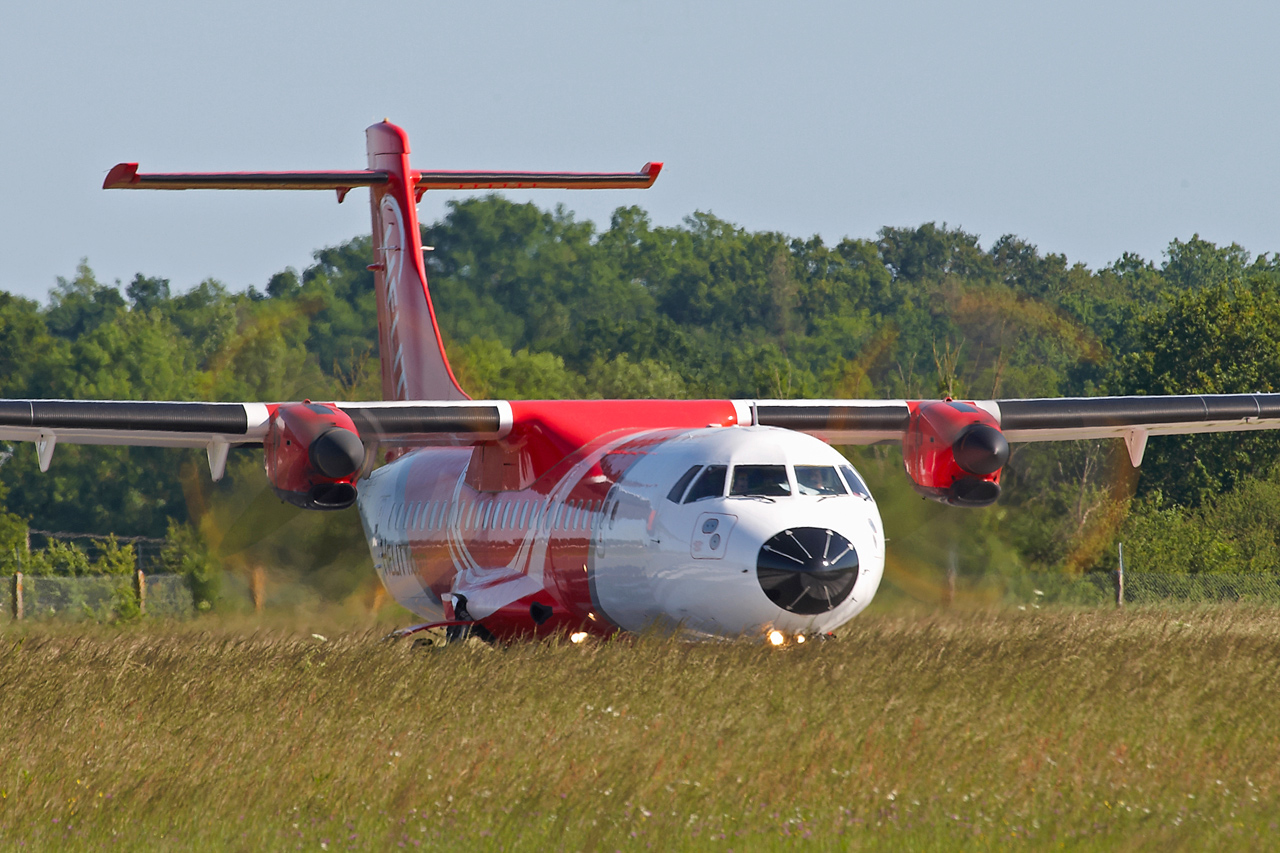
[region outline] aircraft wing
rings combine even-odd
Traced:
[[[1051,441],[1158,435],[1273,429],[1280,428],[1280,394],[1242,394],[976,400],[960,402],[991,415],[1009,442]],[[905,400],[749,400],[754,423],[807,432],[835,444],[869,444],[900,440],[913,413],[922,405],[939,401]]]
[[[217,479],[229,445],[263,444],[273,418],[284,407],[313,405],[308,400],[303,403],[272,403],[0,399],[0,440],[36,442],[41,470],[47,470],[56,443],[206,448]],[[333,405],[350,417],[362,441],[391,447],[465,443],[500,437],[510,430],[512,420],[510,404],[503,402],[392,402],[338,403]]]
[[[274,419],[298,409],[331,407],[346,415],[364,446],[391,448],[470,444],[502,438],[512,430],[514,410],[508,401],[435,401],[328,403],[278,403],[0,399],[0,440],[35,441],[41,470],[47,470],[57,443],[206,448],[215,480],[221,476],[229,446],[264,443]],[[779,427],[808,433],[834,444],[871,444],[904,441],[913,417],[941,404],[957,414],[996,426],[1008,442],[1123,438],[1136,465],[1141,459],[1148,436],[1280,428],[1280,394],[1233,394],[955,401],[921,400],[728,400],[739,414],[736,422]]]

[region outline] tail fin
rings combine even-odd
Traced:
[[[416,175],[410,170],[408,136],[402,129],[385,121],[366,130],[369,169],[387,174],[389,182],[371,187],[373,265],[378,311],[383,398],[387,400],[469,400],[456,381],[448,362],[428,288],[414,192]]]
[[[103,189],[336,189],[339,203],[353,187],[368,186],[371,191],[375,285],[378,308],[383,397],[387,400],[468,400],[449,367],[428,287],[415,202],[429,189],[569,188],[649,188],[657,177],[663,164],[648,163],[637,173],[418,172],[410,169],[408,136],[402,129],[386,121],[367,128],[368,171],[138,174],[136,163],[122,163],[110,170]]]

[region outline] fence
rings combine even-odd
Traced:
[[[99,534],[55,531],[31,529],[28,536],[28,551],[35,546],[55,541],[77,545],[83,549],[91,560],[97,557],[111,537]],[[161,552],[168,543],[168,539],[140,536],[116,536],[115,541],[121,546],[132,545],[135,553],[135,569],[149,573],[159,571],[161,564]]]
[[[1125,571],[1123,578],[1123,600],[1125,604],[1243,602],[1280,604],[1280,574],[1174,574]],[[1117,597],[1117,581],[1115,573],[1099,572],[1076,577],[1060,574],[1032,574],[1008,577],[1004,583],[1005,600],[1014,603],[1043,603],[1089,605],[1115,605]]]
[[[104,620],[136,608],[148,616],[163,617],[182,617],[191,615],[195,611],[193,594],[187,579],[181,575],[137,573],[127,575],[51,576],[18,575],[3,578],[0,584],[0,619],[47,618],[56,616],[60,618]]]

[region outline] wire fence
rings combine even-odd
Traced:
[[[52,576],[17,575],[5,578],[0,583],[0,620],[60,618],[64,619],[106,621],[134,612],[157,618],[190,617],[195,611],[193,591],[186,577],[178,575],[134,573],[121,575]],[[143,585],[140,596],[139,583]]]
[[[29,533],[30,549],[48,545],[52,540],[65,544],[73,544],[85,551],[90,560],[95,560],[102,555],[112,537],[99,534],[31,529]],[[168,539],[140,536],[115,536],[114,540],[121,546],[132,545],[134,549],[136,569],[145,572],[158,572],[162,568],[161,553],[168,543]]]
[[[1157,573],[1126,571],[1123,578],[1123,603],[1130,604],[1244,602],[1280,604],[1280,575],[1256,573],[1248,574],[1221,574],[1209,573],[1187,574]],[[1011,603],[1032,604],[1116,605],[1119,580],[1115,572],[1099,572],[1078,576],[1059,574],[1029,574],[1007,578],[1005,582],[1005,599]]]

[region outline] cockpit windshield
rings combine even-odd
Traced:
[[[674,485],[666,498],[673,503],[679,503],[687,488],[694,477],[701,469],[701,465],[692,465],[680,478]]]
[[[840,469],[852,493],[868,500],[872,499],[871,493],[865,483],[851,466],[845,465]]]
[[[799,495],[844,495],[848,493],[835,468],[831,466],[809,466],[797,465],[795,469]]]
[[[786,465],[738,465],[734,467],[730,491],[730,496],[779,497],[792,495]]]
[[[709,465],[702,473],[690,488],[684,499],[684,503],[689,503],[706,498],[723,496],[727,465]]]
[[[870,491],[855,470],[847,464],[838,467],[830,465],[741,464],[733,466],[731,476],[728,465],[692,465],[676,482],[666,497],[672,502],[687,504],[706,499],[725,496],[725,480],[729,480],[728,496],[735,497],[780,498],[794,495],[823,497],[855,495],[870,500]],[[794,471],[796,491],[792,491],[790,471]]]

